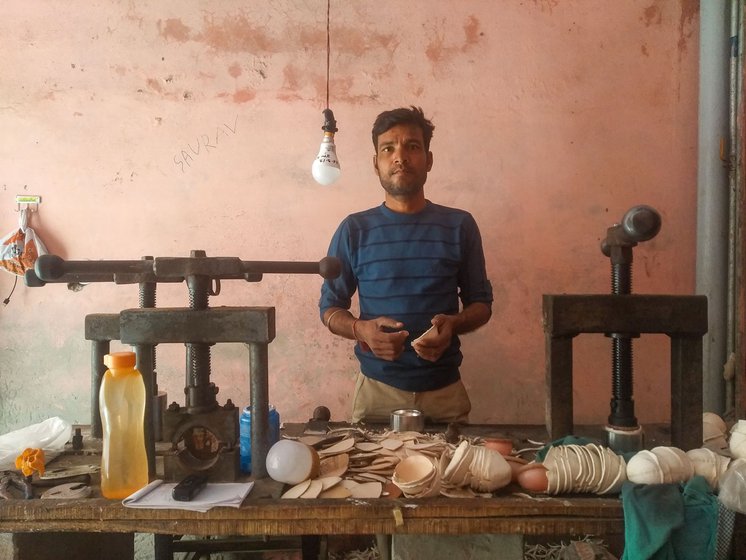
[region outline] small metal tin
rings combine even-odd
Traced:
[[[420,411],[415,409],[400,409],[392,412],[390,418],[390,427],[393,431],[397,432],[416,431],[420,432],[424,430],[425,422],[424,414]]]

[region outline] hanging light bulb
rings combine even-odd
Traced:
[[[340,166],[336,154],[336,147],[334,141],[334,135],[337,131],[336,122],[332,111],[328,108],[323,111],[325,122],[321,129],[325,131],[318,154],[314,160],[311,168],[313,178],[321,185],[329,185],[335,182],[341,174]]]
[[[323,112],[324,118],[324,124],[322,127],[324,134],[318,154],[312,164],[311,170],[313,178],[321,185],[329,185],[335,182],[341,174],[340,166],[336,153],[336,147],[334,141],[334,135],[337,131],[336,122],[332,111],[329,107],[330,58],[330,0],[327,0],[327,13],[326,76],[326,108]]]

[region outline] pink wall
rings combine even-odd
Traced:
[[[320,142],[325,93],[326,2],[322,0],[107,2],[72,6],[66,2],[32,3],[8,0],[0,26],[4,47],[0,56],[0,226],[7,232],[16,227],[15,194],[42,194],[43,203],[31,223],[52,252],[69,259],[137,259],[144,255],[187,256],[192,249],[250,260],[319,260],[338,222],[350,212],[379,204],[383,194],[372,171],[370,125],[379,111],[411,103],[422,106],[435,123],[434,166],[426,188],[430,200],[470,210],[480,223],[496,298],[492,323],[466,338],[463,378],[473,394],[473,422],[544,422],[544,341],[540,297],[546,293],[609,293],[609,263],[598,248],[605,231],[634,204],[652,204],[663,216],[660,235],[635,249],[635,293],[691,294],[694,290],[698,41],[698,2],[691,0],[410,1],[403,3],[331,0],[331,104],[341,129],[336,138],[344,177],[331,188],[315,185],[309,167]],[[137,306],[137,287],[95,283],[77,294],[58,284],[36,289],[19,286],[0,314],[0,429],[12,429],[56,414],[78,423],[89,420],[89,346],[83,337],[83,316]],[[328,405],[336,419],[348,418],[356,366],[350,342],[331,336],[318,321],[319,277],[274,274],[257,285],[228,280],[211,305],[273,305],[277,311],[277,338],[270,346],[270,395],[285,420],[306,421],[316,404]],[[610,342],[601,335],[576,338],[576,421],[605,424],[610,396]],[[635,395],[640,422],[665,421],[668,416],[668,341],[652,335],[635,342]],[[221,388],[218,399],[248,403],[247,350],[237,343],[213,349],[213,380]],[[183,345],[158,348],[159,383],[171,400],[183,401]],[[160,286],[158,306],[185,306],[186,286]],[[11,292],[13,276],[0,273],[0,296]]]

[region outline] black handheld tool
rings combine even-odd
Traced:
[[[207,482],[207,476],[202,474],[190,474],[177,484],[172,491],[172,496],[174,500],[181,501],[191,501],[205,486]]]

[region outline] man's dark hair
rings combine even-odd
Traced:
[[[399,108],[383,112],[378,115],[373,125],[372,132],[372,138],[374,147],[377,151],[378,146],[377,142],[379,136],[395,126],[405,124],[418,126],[422,130],[425,150],[429,151],[430,142],[435,128],[431,121],[424,116],[423,110],[419,107],[412,106],[409,108]]]

